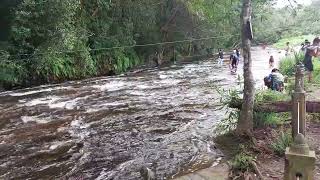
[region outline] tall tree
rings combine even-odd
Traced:
[[[237,126],[237,135],[251,135],[253,128],[253,114],[254,96],[255,92],[254,81],[252,71],[251,46],[251,34],[250,30],[252,7],[251,0],[243,0],[242,13],[241,12],[242,35],[242,43],[244,62],[243,68],[244,78],[244,93],[243,97],[244,101],[242,105],[242,109],[240,113],[240,117]]]

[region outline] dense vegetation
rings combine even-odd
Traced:
[[[276,9],[266,5],[261,6],[260,13],[256,13],[254,20],[254,27],[256,36],[255,41],[261,43],[270,43],[270,44],[278,42],[280,39],[296,37],[301,37],[297,39],[297,43],[293,38],[293,44],[299,44],[304,41],[299,41],[304,38],[308,38],[308,35],[315,35],[319,34],[320,30],[320,22],[318,21],[320,14],[319,10],[320,6],[320,1],[315,0],[310,6],[304,6],[298,5],[297,7],[293,7],[289,6],[281,9]],[[309,39],[310,42],[312,39]],[[287,40],[290,41],[290,39]]]
[[[97,0],[6,0],[1,2],[1,22],[5,29],[0,31],[0,87],[10,88],[18,86],[27,86],[45,83],[59,82],[64,80],[81,78],[100,75],[106,75],[120,73],[142,63],[152,63],[156,52],[161,55],[162,59],[169,60],[175,55],[179,54],[184,56],[210,52],[221,47],[229,47],[239,41],[239,21],[240,5],[239,1],[211,0],[206,1],[158,0],[119,0],[115,1]],[[156,44],[147,46],[134,46],[139,45],[174,41],[184,41],[177,43]],[[194,40],[204,37],[213,37],[208,39]]]

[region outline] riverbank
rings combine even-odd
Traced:
[[[214,164],[201,170],[195,169],[190,170],[192,173],[187,174],[176,179],[178,180],[189,179],[194,179],[199,180],[206,179],[210,180],[225,179],[231,175],[230,172],[231,167],[229,161],[236,155],[239,150],[238,146],[240,142],[250,143],[244,139],[239,139],[238,137],[228,134],[225,136],[220,136],[214,139],[217,149],[221,150],[224,156],[218,164]],[[284,52],[276,50],[277,49],[269,48],[263,49],[259,47],[253,47],[252,49],[253,67],[253,71],[256,88],[263,89],[264,84],[263,81],[264,76],[268,75],[272,71],[268,64],[268,60],[271,55],[275,56],[276,64],[279,64],[280,59],[284,56]],[[241,63],[237,76],[242,77],[242,65]],[[213,132],[216,134],[219,128],[218,128]],[[219,96],[227,96],[221,94]],[[227,90],[223,91],[227,93]],[[234,85],[231,89],[235,87]]]
[[[255,112],[254,121],[255,126],[252,139],[248,140],[233,140],[238,138],[231,133],[218,137],[216,142],[220,143],[220,149],[224,150],[224,154],[229,154],[227,159],[232,169],[231,173],[233,177],[241,177],[244,179],[250,176],[257,176],[257,172],[259,174],[265,179],[283,179],[285,159],[284,158],[284,152],[286,147],[290,146],[292,142],[291,133],[291,117],[289,113],[284,116],[280,114]],[[320,117],[318,113],[312,114],[307,114],[307,133],[306,138],[311,150],[316,151],[316,168],[314,176],[316,180],[320,179],[320,170],[319,159],[320,136],[319,132],[320,128]],[[307,101],[320,101],[320,93],[317,79],[311,83],[305,83],[305,89],[307,89],[306,97]],[[287,72],[289,76],[294,75],[294,64],[299,61],[294,58],[285,58],[284,62],[281,63],[280,70]],[[289,95],[293,87],[294,82],[294,78],[290,77],[288,84],[287,89],[285,94],[279,94],[280,97],[290,97]],[[264,93],[270,97],[266,98],[261,98],[275,101],[280,100],[266,91]],[[251,160],[256,163],[256,167],[250,165]],[[315,74],[319,73],[319,69],[316,68]],[[283,119],[279,122],[276,121],[279,117]],[[230,147],[227,143],[231,142],[232,146]],[[260,95],[256,93],[256,99]],[[300,58],[297,55],[296,58]],[[257,171],[258,168],[259,173]]]

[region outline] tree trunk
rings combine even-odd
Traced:
[[[241,110],[240,115],[239,121],[238,122],[236,131],[238,135],[252,136],[253,124],[253,116],[254,96],[255,92],[254,81],[252,71],[251,48],[251,41],[248,35],[248,22],[251,21],[251,0],[243,0],[243,4],[241,16],[242,28],[242,43],[244,63],[243,67],[244,83],[244,92],[243,99],[244,99]]]
[[[255,112],[273,112],[277,113],[284,112],[291,112],[292,110],[292,102],[290,101],[278,101],[276,102],[271,102],[255,104],[253,109],[254,109]],[[316,101],[307,101],[306,104],[306,112],[311,113],[320,113],[320,102]],[[235,108],[240,109],[242,108],[242,100],[238,99],[231,102],[232,103],[228,106],[231,108]]]

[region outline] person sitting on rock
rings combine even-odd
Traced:
[[[278,69],[274,68],[273,70],[272,68],[271,74],[268,76],[264,78],[265,85],[269,88],[273,90],[282,92],[284,87],[284,77],[280,72]]]

